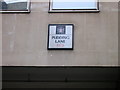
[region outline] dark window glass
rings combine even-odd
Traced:
[[[0,11],[3,12],[29,12],[30,3],[29,0],[0,0]]]

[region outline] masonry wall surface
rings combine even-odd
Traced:
[[[5,66],[118,66],[118,3],[116,2],[100,2],[100,12],[98,13],[48,13],[49,6],[49,2],[32,2],[31,5],[31,13],[28,14],[24,13],[19,13],[2,14],[2,65]],[[74,24],[75,27],[74,32],[74,50],[60,50],[62,51],[56,50],[47,50],[48,24]]]

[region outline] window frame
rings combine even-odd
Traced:
[[[0,13],[30,13],[31,0],[27,0],[27,9],[25,10],[0,10]]]
[[[55,12],[53,13],[57,12],[55,13],[59,12],[57,13],[62,12],[60,13],[64,12],[62,13],[67,12],[74,12],[72,13],[77,12],[100,12],[99,7],[99,0],[96,0],[97,6],[97,8],[95,9],[53,9],[53,0],[49,0],[49,11],[48,12],[50,13]]]

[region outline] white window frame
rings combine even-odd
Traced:
[[[27,0],[27,9],[25,10],[0,10],[0,13],[29,13],[30,11],[30,7],[31,3],[30,0]]]
[[[53,0],[50,0],[49,3],[49,11],[47,11],[51,13],[54,12],[99,12],[100,11],[99,8],[99,0],[96,0],[97,7],[95,8],[97,9],[53,9]]]

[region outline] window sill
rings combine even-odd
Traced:
[[[99,10],[49,10],[48,13],[99,13],[101,11]]]
[[[27,11],[0,11],[0,13],[30,13],[30,10],[25,10]]]

